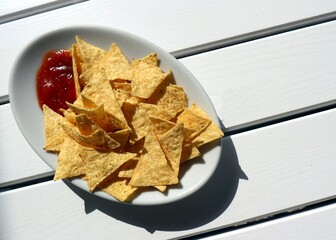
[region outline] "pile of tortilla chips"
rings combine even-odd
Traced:
[[[182,163],[200,155],[199,147],[223,136],[222,131],[213,123],[202,109],[195,104],[188,108],[188,99],[182,87],[174,84],[174,80],[170,71],[164,72],[159,68],[157,54],[151,54],[141,59],[133,59],[130,63],[116,44],[112,44],[108,52],[86,42],[77,36],[76,42],[71,48],[77,99],[74,103],[67,103],[68,109],[63,111],[63,117],[44,104],[43,108],[45,125],[46,143],[44,149],[58,154],[57,166],[54,180],[77,177],[85,179],[91,191],[102,190],[121,201],[130,201],[140,192],[152,188],[164,192],[169,185],[173,185],[179,183],[179,170]]]

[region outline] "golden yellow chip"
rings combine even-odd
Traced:
[[[111,132],[107,134],[113,139],[117,141],[120,145],[120,147],[123,147],[126,143],[129,137],[130,131],[129,129],[125,129],[121,130],[115,132]]]
[[[224,134],[221,130],[215,123],[211,121],[210,125],[208,125],[206,129],[202,132],[194,139],[193,140],[194,145],[198,147],[210,142],[211,142],[224,136]],[[195,114],[204,118],[210,119],[207,115],[198,105],[194,103],[191,107],[191,109],[190,110]]]
[[[80,72],[78,65],[79,67],[80,63],[78,58],[78,54],[76,52],[78,48],[76,46],[78,45],[74,44],[73,44],[71,48],[72,63],[73,73],[74,81],[75,85],[76,95],[78,97],[80,95],[81,89],[79,78],[80,73],[79,70]]]
[[[120,89],[130,94],[131,92],[131,83],[121,79],[117,79],[113,81],[110,81],[111,84],[113,89]]]
[[[92,134],[88,135],[85,135],[81,134],[77,127],[71,124],[71,123],[64,122],[62,125],[64,132],[70,137],[80,144],[86,147],[103,150],[109,150],[114,149],[120,147],[120,144],[109,136],[108,135],[104,130],[100,129],[95,130]]]
[[[83,114],[87,116],[88,118],[99,126],[106,131],[109,131],[110,129],[108,125],[108,122],[105,113],[104,109],[104,105],[102,104],[95,108],[91,108],[77,107],[75,105],[68,103],[67,104],[72,111],[77,115]],[[82,98],[85,99],[87,98]]]
[[[161,192],[165,192],[165,191],[167,188],[167,186],[153,186]]]
[[[77,127],[79,131],[82,135],[90,135],[97,130],[100,129],[99,126],[89,119],[86,114],[81,113],[81,114],[75,116],[76,124]]]
[[[123,111],[130,127],[133,130],[130,135],[130,143],[134,143],[144,137],[148,131],[150,127],[150,122],[148,114],[146,110],[142,108],[136,103],[128,101],[125,101],[123,105]]]
[[[183,111],[184,109],[188,107],[188,99],[185,93],[183,88],[181,86],[173,85],[169,84],[166,88],[164,92],[160,98],[156,100],[156,105],[171,113],[171,116],[174,117],[179,113]]]
[[[127,59],[117,45],[113,43],[110,48],[109,50],[102,59],[101,64],[102,67],[105,71],[106,75],[109,80],[122,79],[126,80],[130,80],[132,76],[131,77],[130,65]]]
[[[153,93],[160,84],[160,83],[164,81],[171,72],[163,73],[161,69],[157,66],[152,64],[153,60],[152,61],[153,56],[150,55],[142,59],[137,60],[133,60],[130,65],[131,66],[132,76],[131,82],[132,90],[132,95],[141,98],[148,99]],[[156,58],[156,53],[155,56]]]
[[[170,121],[156,117],[150,117],[151,123],[151,125],[156,135],[159,136],[164,134],[169,130],[173,128],[176,124]]]
[[[138,186],[136,187],[145,186],[157,186],[177,184],[178,183],[178,179],[168,163],[164,153],[156,136],[154,132],[151,128],[146,135],[144,145],[144,151],[140,158],[129,183],[132,186]]]
[[[75,37],[78,45],[79,50],[81,51],[81,55],[83,56],[83,64],[84,68],[88,68],[96,62],[100,60],[104,55],[105,54],[105,50],[90,44],[87,42],[83,40],[78,36]]]
[[[111,151],[107,152],[102,152],[92,149],[84,148],[80,155],[85,163],[84,167],[86,178],[90,191],[92,191],[105,179],[117,170],[123,164],[136,156],[136,154],[132,153],[119,153]]]
[[[55,152],[59,152],[64,141],[64,139],[66,135],[63,130],[60,124],[63,123],[64,120],[62,116],[55,112],[46,105],[43,105],[44,124],[45,130],[45,136],[46,142],[44,148],[45,150]]]
[[[133,174],[135,168],[139,159],[135,158],[132,158],[134,159],[128,161],[122,165],[119,169],[118,176],[120,178],[131,178]]]
[[[61,109],[60,110],[64,116],[64,119],[74,125],[76,124],[76,120],[75,118],[76,116],[74,112],[69,108],[67,110]]]
[[[57,165],[54,177],[54,180],[57,180],[67,178],[77,177],[83,175],[84,175],[84,163],[81,157],[80,158],[80,154],[84,147],[69,137],[66,137],[63,144],[57,160]]]
[[[183,124],[181,123],[179,124],[178,124],[161,136],[159,137],[159,141],[163,151],[165,154],[169,164],[177,177],[178,177],[179,170],[181,158],[183,143]]]
[[[199,135],[211,122],[210,120],[199,116],[193,113],[188,109],[186,108],[178,117],[177,119],[177,123],[184,123],[184,126],[189,129],[195,130],[195,132],[190,135],[191,140],[192,139]]]
[[[116,99],[118,102],[120,106],[121,107],[122,107],[124,102],[129,98],[131,97],[130,93],[127,92],[122,89],[113,89]]]
[[[189,140],[185,140],[183,143],[183,145],[181,157],[181,163],[182,163],[195,158],[201,155],[201,154],[197,147]]]
[[[128,179],[112,178],[111,178],[102,186],[98,188],[111,195],[120,201],[131,201],[134,197],[138,189],[137,187],[134,187],[128,184],[129,180]]]
[[[102,73],[98,75],[97,74],[95,79],[93,79],[86,85],[81,94],[88,99],[95,103],[96,106],[102,105],[104,106],[105,114],[110,127],[109,131],[124,129],[128,128],[127,122],[125,118],[118,102],[115,97],[114,93],[111,86],[104,73],[100,72]]]
[[[168,120],[172,119],[174,117],[171,113],[167,111],[163,108],[159,106],[153,104],[143,103],[139,103],[139,107],[145,110],[148,114],[148,116],[155,117],[163,119]]]

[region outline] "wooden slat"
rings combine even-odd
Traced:
[[[26,238],[41,239],[47,237],[51,239],[95,238],[101,239],[111,236],[117,239],[165,239],[191,235],[232,225],[238,225],[248,221],[252,221],[284,211],[290,211],[321,200],[335,197],[336,187],[334,183],[336,180],[334,158],[336,151],[334,144],[336,140],[336,109],[320,113],[247,132],[228,137],[224,140],[222,160],[214,176],[199,192],[184,200],[168,205],[149,207],[137,207],[110,202],[96,198],[84,192],[62,182],[49,182],[11,191],[0,193],[0,227],[2,236],[6,239],[17,239]]]
[[[32,149],[24,138],[14,120],[9,104],[0,106],[0,180],[0,187],[3,187],[44,176],[51,175],[53,172],[40,158]]]
[[[93,24],[110,26],[123,29],[141,36],[163,47],[168,51],[175,51],[225,39],[229,39],[246,34],[305,19],[314,17],[336,11],[336,2],[331,0],[316,1],[312,0],[299,0],[293,1],[273,0],[265,2],[264,0],[242,1],[216,1],[206,2],[202,0],[192,1],[180,1],[176,0],[165,2],[152,0],[146,1],[114,1],[92,0],[40,14],[30,17],[0,25],[0,44],[1,48],[0,69],[1,74],[0,89],[0,96],[7,95],[9,73],[14,60],[23,47],[40,34],[56,28],[73,25]]]
[[[336,68],[334,64],[336,57],[335,45],[336,37],[336,21],[331,22],[246,43],[182,59],[181,62],[196,76],[212,99],[218,114],[226,128],[236,128],[249,123],[266,121],[270,118],[276,118],[284,114],[302,109],[325,104],[335,104],[336,88],[335,80],[336,76]]]
[[[336,232],[334,224],[336,221],[336,204],[332,204],[330,205],[287,217],[241,229],[234,231],[203,238],[203,240],[227,240],[250,239],[256,239],[263,240],[261,239],[283,240],[281,239],[292,240],[300,239],[311,240],[320,239],[331,240],[336,239]]]

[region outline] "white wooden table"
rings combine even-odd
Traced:
[[[336,72],[336,0],[292,0],[180,1],[176,0],[168,1],[107,1],[101,0],[79,1],[48,1],[36,1],[33,11],[21,1],[13,1],[12,9],[8,4],[12,1],[0,1],[1,14],[0,35],[0,202],[0,239],[178,239],[183,238],[216,239],[336,239]],[[225,131],[222,159],[216,172],[205,187],[191,197],[173,204],[150,207],[122,205],[97,198],[69,184],[52,181],[54,172],[33,151],[23,137],[14,120],[8,98],[8,81],[11,67],[16,56],[28,42],[44,32],[66,26],[87,24],[102,25],[119,28],[134,33],[159,45],[176,56],[196,77],[206,90],[214,104]]]

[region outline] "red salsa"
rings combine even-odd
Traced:
[[[43,104],[45,104],[56,112],[61,114],[60,109],[67,109],[66,101],[72,103],[76,100],[76,95],[74,79],[73,74],[71,53],[67,50],[53,50],[46,53],[43,59],[40,67],[37,73],[36,82],[37,91],[37,95],[40,107],[42,108]]]

